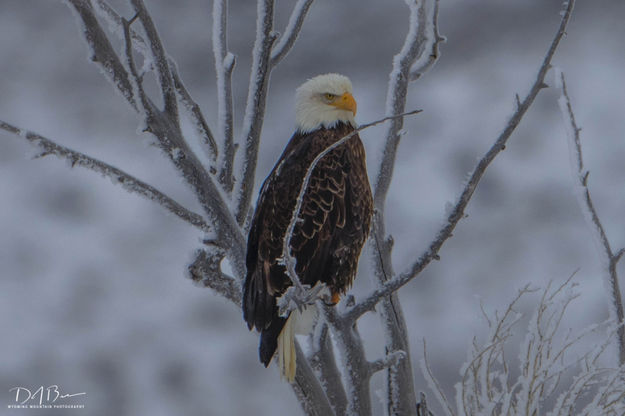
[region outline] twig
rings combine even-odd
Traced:
[[[347,408],[347,396],[341,380],[341,375],[336,362],[330,337],[327,323],[323,320],[318,320],[314,330],[310,336],[310,346],[311,352],[308,358],[317,375],[326,395],[332,406],[336,415],[344,415]]]
[[[293,46],[300,32],[307,13],[314,0],[298,0],[294,7],[284,33],[280,38],[277,44],[273,48],[270,59],[270,66],[274,67],[286,56]]]
[[[296,360],[297,364],[295,379],[291,385],[306,415],[313,416],[333,416],[334,414],[331,405],[318,380],[315,376],[305,356],[300,347],[297,339],[295,340]]]
[[[480,160],[472,173],[446,223],[431,243],[427,251],[421,255],[417,261],[401,274],[386,282],[345,313],[345,317],[353,321],[366,312],[370,310],[384,297],[394,292],[418,275],[430,262],[438,257],[438,253],[443,245],[451,236],[457,224],[464,216],[464,211],[470,200],[479,182],[490,164],[499,153],[504,149],[507,142],[540,90],[546,87],[544,79],[556,50],[564,34],[572,12],[575,1],[570,0],[561,20],[560,25],[539,70],[535,81],[530,91],[521,104],[509,120],[505,128],[493,145]]]
[[[189,115],[197,133],[201,139],[202,149],[212,163],[216,163],[219,152],[216,141],[204,117],[198,104],[193,99],[182,81],[178,72],[176,63],[170,58],[169,63],[174,84],[179,100]]]
[[[261,132],[264,119],[265,106],[271,69],[269,63],[272,47],[278,35],[273,31],[273,14],[274,0],[257,0],[257,20],[256,37],[253,51],[248,94],[240,143],[245,143],[241,170],[235,190],[236,211],[235,215],[239,225],[244,225],[247,218],[248,211],[251,201]]]
[[[421,67],[425,71],[425,66],[420,64],[429,44],[434,48],[428,55],[432,56],[438,51],[437,22],[428,23],[428,19],[438,19],[437,6],[428,17],[426,0],[406,0],[410,13],[410,25],[401,50],[394,56],[392,69],[389,78],[385,110],[387,115],[398,114],[404,111],[405,107],[411,69]],[[396,296],[392,295],[383,300],[379,315],[386,334],[385,341],[385,351],[404,350],[407,356],[397,366],[387,369],[386,378],[387,414],[395,414],[414,415],[416,411],[415,406],[416,401],[407,329],[401,306]],[[382,284],[394,275],[391,253],[392,247],[392,237],[386,235],[384,211],[386,198],[392,178],[397,150],[403,125],[403,118],[399,118],[389,123],[385,138],[385,144],[379,170],[375,180],[374,195],[374,206],[377,214],[373,217],[372,228],[375,240],[369,240],[372,256],[375,279]],[[433,57],[430,67],[434,64],[436,57]]]
[[[193,99],[185,87],[183,82],[178,72],[176,64],[172,58],[168,56],[168,60],[174,85],[180,101],[183,105],[195,127],[197,133],[201,139],[202,148],[211,162],[215,163],[218,153],[218,149],[213,135],[203,115],[199,106]],[[96,10],[109,24],[112,28],[114,33],[123,34],[123,18],[104,0],[95,0]],[[143,37],[131,28],[130,33],[133,47],[146,57],[149,56],[150,51]]]
[[[231,192],[234,184],[233,169],[235,151],[233,135],[233,109],[232,86],[232,74],[235,64],[234,55],[228,51],[227,38],[227,22],[228,0],[213,0],[213,25],[212,42],[215,61],[218,103],[218,129],[221,135],[222,150],[218,164],[218,178],[227,193]]]
[[[161,205],[181,219],[205,232],[209,232],[211,228],[206,222],[203,217],[189,210],[171,198],[150,185],[117,168],[106,163],[60,145],[38,134],[14,126],[0,120],[0,128],[17,136],[25,138],[33,145],[43,150],[39,156],[53,155],[70,161],[72,167],[77,165],[97,172],[109,178],[115,183],[121,185],[129,192],[138,194]]]
[[[232,277],[225,274],[221,269],[221,263],[225,256],[224,249],[214,247],[212,251],[201,249],[196,251],[194,260],[188,267],[189,276],[193,281],[213,290],[238,306],[241,304],[241,288],[240,281]]]
[[[163,99],[165,113],[173,120],[177,121],[178,117],[178,111],[175,90],[165,51],[155,26],[142,0],[130,0],[145,31],[152,55],[157,76]]]
[[[422,75],[431,69],[440,57],[439,44],[444,42],[447,40],[439,34],[438,27],[439,0],[435,0],[432,12],[432,17],[427,19],[426,23],[427,27],[426,28],[428,33],[426,38],[427,40],[424,49],[413,65],[410,71],[410,81],[417,81]],[[430,50],[430,53],[426,56],[425,51]]]
[[[343,380],[347,396],[347,408],[345,414],[350,415],[368,416],[371,415],[371,403],[369,383],[372,374],[370,364],[366,359],[363,343],[355,324],[351,324],[340,318],[335,308],[326,304],[321,301],[317,301],[317,307],[324,319],[332,330],[341,362],[342,360],[344,369]]]
[[[405,358],[406,354],[404,351],[395,351],[388,354],[381,358],[369,363],[369,370],[371,374],[375,374],[375,373],[393,366],[397,365],[398,362],[404,358]]]
[[[88,47],[90,54],[90,60],[98,64],[101,68],[105,77],[110,81],[134,109],[138,109],[130,82],[128,73],[125,69],[109,40],[94,14],[91,4],[86,0],[67,0],[67,4],[75,13],[77,17],[76,20],[81,22],[81,30]]]
[[[123,18],[122,22],[124,45],[124,63],[131,76],[129,78],[131,87],[132,87],[133,96],[137,98],[137,110],[141,117],[147,120],[152,104],[147,96],[143,87],[143,82],[142,75],[137,71],[133,56],[132,40],[130,32],[130,27],[137,17],[136,15],[129,21]]]
[[[567,91],[564,73],[559,71],[556,75],[556,80],[561,90],[562,94],[558,101],[565,124],[571,157],[572,171],[577,182],[576,189],[578,196],[578,201],[587,223],[592,230],[596,241],[598,250],[605,268],[611,306],[609,310],[611,318],[619,324],[617,341],[619,354],[619,365],[625,364],[625,335],[623,303],[619,286],[619,281],[616,266],[624,252],[623,248],[615,254],[612,250],[608,238],[593,203],[587,182],[588,172],[584,167],[580,137],[581,129],[577,125],[569,96]]]

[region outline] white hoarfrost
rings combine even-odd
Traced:
[[[521,298],[538,291],[525,286],[512,301],[503,314],[495,313],[490,316],[484,313],[489,329],[487,340],[483,343],[473,340],[468,359],[460,371],[461,381],[456,384],[455,410],[450,404],[428,365],[426,355],[421,362],[421,369],[431,389],[447,416],[494,415],[524,415],[543,414],[551,416],[576,414],[593,415],[622,415],[625,408],[622,398],[625,391],[625,368],[604,368],[600,366],[601,357],[616,331],[614,324],[593,325],[581,331],[573,332],[562,327],[562,320],[571,302],[579,296],[570,278],[555,290],[550,285],[541,292],[541,297],[527,325],[524,340],[521,344],[516,363],[508,358],[522,315],[515,310]],[[582,344],[591,346],[580,352]],[[572,377],[568,375],[574,370],[578,373]],[[518,372],[516,379],[511,377]]]

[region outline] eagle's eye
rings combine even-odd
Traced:
[[[330,93],[327,93],[323,94],[324,99],[329,102],[333,101],[337,96],[338,95]]]

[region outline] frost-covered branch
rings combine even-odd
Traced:
[[[341,375],[336,362],[327,323],[323,320],[319,320],[314,330],[310,335],[309,342],[311,352],[308,359],[319,380],[330,403],[333,408],[336,415],[344,415],[347,408],[347,396],[341,380]]]
[[[410,69],[410,80],[414,81],[418,79],[432,68],[437,61],[440,55],[439,48],[439,44],[444,42],[447,40],[440,35],[438,28],[439,0],[435,0],[431,13],[431,17],[425,20],[427,34],[425,40],[425,45],[423,50]]]
[[[215,163],[218,152],[218,148],[211,130],[206,122],[199,106],[193,99],[187,90],[178,72],[176,64],[170,56],[168,60],[174,85],[180,102],[188,113],[191,120],[198,135],[200,136],[202,148],[211,162]],[[114,33],[123,34],[123,18],[104,0],[95,0],[96,12],[106,20]],[[132,46],[137,50],[146,58],[149,53],[149,49],[143,37],[131,28],[130,33],[132,40]]]
[[[175,90],[165,51],[155,26],[142,0],[130,0],[139,20],[143,26],[151,52],[154,68],[157,75],[159,86],[161,90],[165,113],[173,120],[178,121],[178,111]]]
[[[235,191],[236,211],[236,219],[241,226],[245,223],[250,205],[254,184],[254,179],[257,161],[261,130],[264,118],[266,99],[271,69],[269,65],[272,47],[277,37],[273,29],[274,0],[257,0],[257,19],[256,36],[252,58],[252,65],[246,106],[240,143],[244,143],[245,148],[242,157],[241,170]]]
[[[565,33],[574,5],[574,0],[570,0],[562,16],[561,23],[538,72],[537,76],[529,92],[523,100],[518,102],[517,109],[509,119],[503,131],[475,167],[450,214],[446,223],[431,243],[428,249],[417,260],[403,272],[384,283],[352,308],[346,312],[346,316],[353,320],[370,310],[384,297],[394,292],[414,278],[433,260],[439,260],[439,252],[443,245],[451,236],[456,226],[464,216],[464,212],[478,184],[492,161],[504,149],[507,142],[540,91],[547,87],[544,81],[547,72],[551,66],[551,61],[560,42]]]
[[[438,9],[437,2],[428,16],[426,0],[405,0],[410,12],[409,21],[409,29],[401,49],[393,58],[393,65],[389,77],[385,110],[387,115],[401,114],[404,110],[412,69],[426,71],[426,63],[432,58],[429,67],[433,65],[438,56],[439,37],[437,30]],[[387,414],[395,414],[414,415],[416,411],[415,405],[416,401],[406,325],[401,306],[396,296],[392,294],[383,300],[380,310],[380,317],[385,333],[385,351],[406,351],[406,357],[396,366],[390,367],[386,373],[387,405]],[[397,149],[400,140],[403,118],[398,118],[389,123],[385,138],[385,144],[379,170],[375,180],[374,203],[376,214],[373,219],[372,234],[369,244],[372,256],[375,280],[383,284],[394,275],[391,253],[393,241],[392,237],[386,235],[384,213],[386,197],[391,183]],[[426,52],[429,44],[433,51]]]
[[[311,416],[331,416],[335,414],[325,393],[314,373],[301,349],[297,340],[295,340],[296,360],[297,364],[295,379],[291,385],[306,415]]]
[[[371,402],[369,382],[372,374],[370,364],[366,359],[363,342],[358,332],[356,324],[351,324],[341,318],[334,307],[318,301],[317,306],[333,333],[340,359],[343,363],[343,382],[347,396],[347,408],[345,414],[352,415],[366,416],[371,415]]]
[[[275,67],[288,53],[293,46],[300,32],[307,13],[314,0],[298,0],[294,7],[284,33],[273,48],[270,59],[270,66]]]
[[[176,63],[170,59],[169,63],[173,81],[176,89],[178,99],[188,113],[191,120],[198,135],[201,139],[201,146],[204,152],[211,162],[215,164],[219,153],[217,144],[211,131],[198,104],[193,99],[187,90],[178,72]],[[215,175],[215,168],[211,166],[211,173]]]
[[[113,183],[121,185],[129,192],[138,194],[159,204],[183,220],[205,232],[210,232],[210,227],[202,216],[191,211],[150,185],[117,168],[106,163],[60,145],[45,137],[12,125],[0,120],[0,128],[19,137],[26,139],[33,145],[39,148],[41,152],[38,157],[53,155],[69,161],[72,167],[79,166],[95,171],[111,179]]]
[[[65,0],[68,7],[72,9],[81,25],[81,30],[88,47],[91,61],[99,65],[104,75],[117,89],[133,108],[137,109],[137,106],[128,74],[105,33],[94,14],[92,6],[88,0]]]
[[[406,353],[403,351],[395,351],[388,354],[381,358],[369,363],[369,370],[371,374],[378,372],[391,367],[397,365],[399,361],[406,357]]]
[[[124,20],[117,17],[104,0],[98,0],[99,11],[104,15],[108,23],[122,34],[126,47],[124,51],[128,65],[132,62],[132,50],[128,51],[130,43],[140,51],[151,64],[148,69],[155,70],[164,104],[164,111],[160,110],[148,96],[142,97],[142,106],[134,105],[143,119],[144,130],[153,134],[158,140],[159,147],[176,167],[194,191],[205,212],[214,232],[223,243],[231,248],[228,252],[228,257],[238,276],[243,276],[245,272],[245,239],[240,229],[215,183],[186,141],[181,130],[177,107],[175,87],[167,56],[149,14],[141,0],[130,0],[146,33],[146,41],[128,28],[124,28]],[[87,29],[83,30],[91,51],[105,41],[101,40],[95,41],[91,36],[96,33],[108,42],[95,17],[90,4],[83,1],[73,0],[69,4],[76,9],[78,20],[82,27]],[[141,84],[142,75],[135,69],[131,75],[123,66],[121,60],[117,57],[127,77],[132,77],[136,87]],[[92,25],[98,26],[99,30],[94,32]],[[132,87],[130,79],[128,83],[132,94]],[[110,53],[116,54],[112,47]]]
[[[218,103],[218,129],[221,135],[221,152],[218,164],[218,179],[228,194],[232,191],[234,182],[233,169],[235,150],[233,135],[233,108],[232,85],[232,74],[235,64],[235,56],[228,51],[227,34],[228,0],[213,0],[213,23],[212,42],[215,61]]]
[[[202,286],[210,288],[227,299],[240,306],[241,302],[241,288],[240,281],[231,276],[226,275],[221,269],[221,263],[225,257],[225,252],[223,248],[213,246],[210,250],[200,249],[196,251],[194,260],[188,267],[188,274],[191,279]]]
[[[616,266],[623,254],[624,248],[614,254],[603,226],[595,209],[588,186],[588,179],[589,171],[585,169],[583,162],[580,134],[581,129],[577,125],[569,96],[567,91],[564,73],[556,71],[555,76],[557,85],[561,92],[561,96],[558,101],[565,125],[571,162],[571,168],[576,182],[575,187],[579,205],[592,232],[598,249],[606,280],[606,286],[609,290],[610,305],[609,310],[611,319],[620,324],[618,331],[618,337],[619,365],[625,365],[625,335],[623,302],[619,286],[619,281]]]
[[[600,367],[599,360],[611,338],[613,330],[605,325],[595,325],[574,334],[561,328],[562,318],[577,295],[572,276],[557,289],[546,288],[529,321],[524,339],[521,344],[517,362],[512,362],[505,353],[518,329],[522,316],[516,309],[520,299],[535,291],[526,287],[521,289],[502,316],[496,312],[486,318],[489,328],[489,334],[484,344],[474,340],[468,360],[461,369],[462,380],[456,384],[456,410],[452,407],[432,373],[425,355],[421,363],[422,371],[446,415],[534,415],[543,414],[552,416],[577,414],[592,415],[621,415],[625,409],[625,367],[608,369]],[[591,348],[572,360],[567,353],[574,347],[590,340]],[[564,376],[577,366],[580,372],[567,384]],[[548,412],[547,405],[553,406]],[[511,378],[517,373],[516,380]],[[518,370],[513,369],[518,363]]]

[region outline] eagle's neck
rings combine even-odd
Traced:
[[[296,126],[299,133],[304,134],[312,132],[323,128],[330,129],[334,128],[341,124],[348,124],[355,128],[356,124],[354,119],[354,115],[351,111],[339,110],[333,107],[327,108],[319,107],[321,108],[298,108],[296,112]]]

